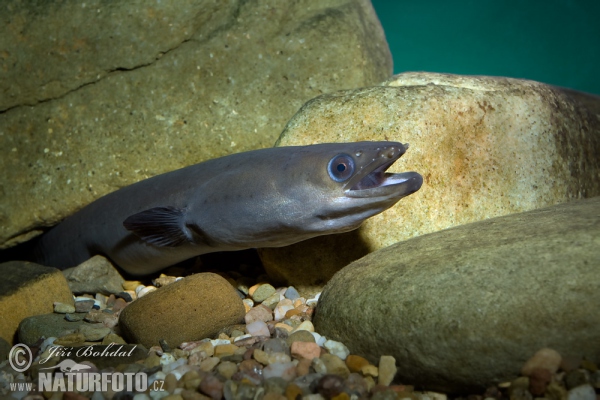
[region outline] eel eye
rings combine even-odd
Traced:
[[[353,175],[355,168],[355,164],[353,159],[351,156],[342,153],[337,155],[330,160],[328,166],[328,171],[329,175],[334,181],[339,182],[343,182],[349,179]]]

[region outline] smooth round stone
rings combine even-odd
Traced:
[[[328,283],[323,292],[313,321],[318,332],[347,346],[353,354],[361,355],[376,365],[380,355],[391,355],[397,360],[399,380],[421,386],[428,390],[457,392],[480,391],[490,386],[512,380],[528,358],[544,347],[554,349],[564,357],[578,355],[597,363],[600,359],[600,314],[597,306],[600,302],[599,266],[600,262],[600,196],[522,213],[493,218],[413,238],[374,252],[340,270]]]
[[[130,343],[140,343],[148,347],[158,344],[159,340],[164,339],[171,347],[176,347],[183,342],[187,342],[215,336],[222,328],[240,323],[244,319],[245,311],[242,301],[237,294],[235,289],[223,278],[213,273],[202,273],[192,275],[154,291],[131,303],[120,312],[119,325],[122,330],[123,336]]]

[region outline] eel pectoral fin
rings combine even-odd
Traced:
[[[166,207],[156,207],[135,214],[128,217],[123,223],[124,227],[128,230],[132,232],[145,242],[155,246],[164,247],[175,247],[183,244],[192,242],[192,234],[186,226],[185,221],[186,210],[168,206]]]

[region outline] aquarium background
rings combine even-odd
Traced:
[[[555,85],[567,87],[600,95],[600,1],[596,0],[461,0],[436,0],[414,1],[392,0],[371,0],[383,26],[394,59],[394,73],[409,71],[424,71],[463,74],[491,75],[530,79]]]

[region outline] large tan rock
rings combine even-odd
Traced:
[[[390,169],[394,171],[415,170],[423,175],[424,183],[421,189],[385,212],[366,221],[359,230],[342,235],[321,237],[280,249],[261,249],[261,257],[271,277],[298,287],[323,284],[340,268],[372,251],[412,237],[479,220],[538,208],[580,198],[600,195],[600,99],[594,96],[568,91],[531,81],[492,77],[478,77],[424,73],[404,73],[380,86],[323,95],[310,101],[290,120],[279,140],[278,145],[295,145],[323,142],[390,139],[410,143],[409,151]]]
[[[480,392],[489,386],[514,379],[526,361],[541,348],[550,347],[565,357],[583,357],[595,363],[600,362],[600,315],[598,309],[600,295],[600,196],[464,225],[410,239],[372,253],[341,270],[330,280],[322,294],[313,321],[318,332],[332,339],[342,341],[352,352],[375,362],[383,355],[391,355],[396,359],[399,381],[428,389],[466,393]]]
[[[0,337],[12,344],[20,322],[25,318],[43,314],[52,313],[54,301],[73,305],[73,297],[64,275],[57,269],[43,266],[28,262],[12,261],[0,264],[0,306]]]
[[[369,0],[311,0],[298,3],[278,0],[242,1],[187,0],[174,2],[108,2],[97,0],[75,3],[40,2],[33,4],[10,0],[0,5],[0,147],[3,151],[0,160],[0,248],[6,248],[29,239],[91,201],[118,188],[156,174],[234,152],[272,146],[288,119],[309,99],[326,92],[375,84],[391,76],[391,57],[380,25]]]
[[[120,315],[119,322],[123,335],[131,343],[140,343],[147,347],[158,345],[159,340],[163,339],[173,348],[179,346],[182,342],[198,340],[216,335],[220,330],[228,326],[240,323],[244,320],[245,309],[241,299],[231,284],[218,275],[211,273],[201,273],[190,276],[145,295],[124,308]]]

